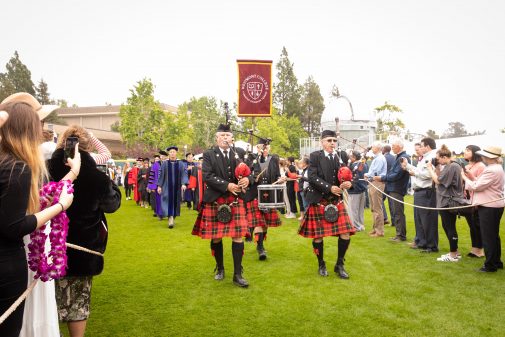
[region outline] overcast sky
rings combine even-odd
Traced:
[[[368,119],[375,108],[387,101],[402,108],[404,112],[402,117],[411,131],[423,133],[430,128],[441,132],[453,121],[463,122],[469,131],[484,130],[492,131],[505,127],[505,1],[433,0],[288,1],[261,0],[245,1],[166,1],[58,0],[51,1],[29,0],[2,2],[2,36],[0,52],[0,72],[17,49],[23,62],[30,69],[35,84],[42,78],[47,82],[52,98],[64,98],[71,104],[82,106],[124,103],[136,81],[150,77],[156,86],[155,96],[159,101],[176,106],[194,96],[212,96],[231,103],[236,101],[237,83],[236,59],[257,59],[278,61],[283,45],[287,50],[300,84],[311,74],[318,85],[327,104],[333,83],[352,101],[356,118]],[[342,119],[350,116],[348,107],[340,100],[337,111]]]

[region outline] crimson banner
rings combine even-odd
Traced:
[[[272,61],[250,60],[237,60],[239,89],[238,92],[238,117],[245,117],[250,116],[254,117],[271,116],[272,110],[272,80],[271,75]]]

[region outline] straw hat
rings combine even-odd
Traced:
[[[485,157],[493,159],[496,158],[500,157],[503,155],[501,147],[493,146],[488,146],[483,149],[479,151],[475,152],[478,154]]]
[[[43,121],[51,112],[55,110],[55,106],[51,105],[45,106],[41,105],[37,100],[37,99],[30,94],[25,92],[21,92],[10,95],[1,102],[4,104],[15,102],[19,102],[27,104],[31,106],[38,115],[40,120]]]

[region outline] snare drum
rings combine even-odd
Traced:
[[[257,185],[258,193],[258,209],[263,210],[281,208],[285,208],[284,195],[285,185],[264,184],[264,185]]]

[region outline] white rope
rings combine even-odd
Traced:
[[[9,317],[26,298],[30,293],[33,289],[37,283],[38,279],[34,279],[32,282],[19,298],[6,310],[2,316],[0,316],[0,325]]]
[[[104,257],[102,256],[105,256],[101,253],[88,249],[87,248],[72,244],[67,242],[66,245],[67,247],[71,248],[85,252],[96,255]]]
[[[31,292],[35,286],[38,280],[39,279],[34,279],[32,282],[24,292],[9,308],[9,309],[4,312],[0,318],[0,324],[2,324],[16,309],[21,303],[23,301],[24,301]],[[83,247],[69,243],[67,241],[66,245],[67,247],[103,257],[103,254]]]
[[[360,179],[358,180],[366,181],[378,191],[382,194],[395,201],[416,208],[418,208],[430,210],[451,210],[468,208],[480,206],[484,205],[505,199],[505,197],[503,197],[486,202],[477,204],[473,204],[464,206],[450,207],[443,208],[429,207],[416,205],[406,202],[397,199],[382,191],[372,183],[365,179]]]

